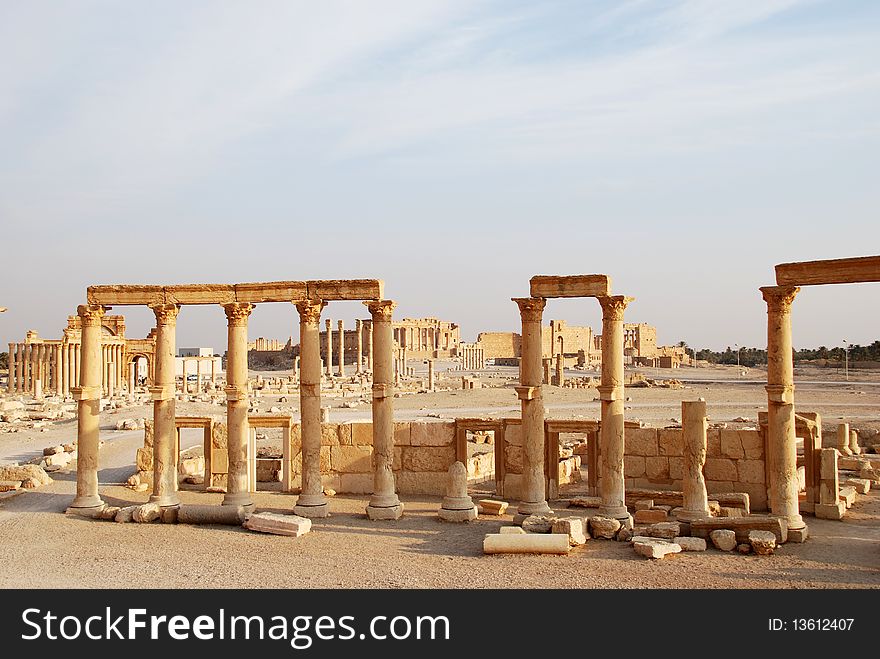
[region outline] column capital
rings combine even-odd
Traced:
[[[537,297],[529,297],[525,298],[511,298],[519,307],[520,314],[523,321],[536,321],[540,322],[542,319],[543,311],[546,305],[546,299]]]
[[[222,305],[226,314],[228,321],[228,326],[246,326],[248,318],[255,306],[254,304],[245,302],[234,302]]]
[[[150,307],[156,317],[157,325],[170,326],[176,325],[176,319],[180,309],[180,305],[162,303],[164,304],[151,305]]]
[[[319,324],[321,312],[326,305],[326,302],[322,300],[303,300],[294,303],[298,312],[302,323],[315,325]]]
[[[100,327],[102,318],[103,318],[106,312],[105,307],[98,305],[79,305],[77,308],[77,313],[81,320],[82,327]]]
[[[364,302],[371,314],[374,322],[391,322],[393,309],[395,308],[396,304],[393,300],[371,300]]]
[[[800,287],[794,286],[766,286],[760,288],[762,295],[768,306],[768,312],[772,311],[784,313],[789,313],[794,299],[797,294],[800,290]]]
[[[636,298],[620,295],[613,296],[596,296],[603,311],[603,319],[615,321],[622,321],[624,318],[624,312],[629,303]]]

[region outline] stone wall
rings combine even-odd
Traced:
[[[751,509],[758,511],[766,510],[768,501],[765,464],[765,442],[763,432],[756,430],[709,429],[707,439],[707,458],[703,470],[709,494],[721,492],[745,492],[749,494]],[[683,439],[681,429],[627,428],[625,436],[624,476],[626,488],[646,488],[682,490],[683,463]]]
[[[512,332],[483,332],[478,335],[477,339],[478,347],[483,348],[485,359],[508,358],[517,358],[521,356],[521,348],[522,338],[520,334]]]

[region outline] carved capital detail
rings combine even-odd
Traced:
[[[795,286],[766,286],[759,289],[768,307],[768,312],[784,313],[790,313],[792,304],[801,287]]]
[[[526,298],[510,298],[518,305],[522,321],[532,321],[541,322],[546,302],[546,298],[530,297]]]
[[[180,305],[172,304],[158,304],[150,306],[156,318],[157,325],[172,326],[176,325],[176,319],[180,310]]]
[[[364,302],[371,314],[373,322],[391,322],[392,318],[392,312],[396,305],[395,301],[387,300],[372,300]]]
[[[603,312],[603,320],[620,321],[624,321],[624,313],[627,306],[635,298],[620,295],[614,296],[601,296],[597,297]]]
[[[228,326],[237,327],[247,326],[248,318],[255,307],[254,304],[243,302],[236,302],[222,305],[225,311],[228,321]]]
[[[100,327],[101,323],[106,311],[105,307],[98,305],[79,305],[77,308],[77,313],[81,320],[82,327]]]
[[[319,324],[321,312],[326,305],[325,301],[303,300],[295,303],[297,309],[302,323],[306,324],[317,325]]]

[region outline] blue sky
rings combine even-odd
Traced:
[[[880,126],[880,4],[850,0],[559,2],[404,1],[340,2],[0,2],[0,214],[7,276],[0,291],[2,341],[19,340],[28,327],[55,338],[91,283],[223,282],[358,277],[381,277],[401,316],[432,315],[461,323],[466,340],[483,330],[517,330],[518,316],[510,297],[525,295],[531,274],[607,273],[618,293],[635,296],[627,319],[655,324],[664,344],[685,340],[695,346],[765,345],[766,319],[758,286],[772,284],[774,263],[880,253],[878,161]],[[795,345],[810,346],[873,341],[880,321],[877,285],[805,289],[795,305]],[[178,344],[225,346],[225,324],[221,309],[185,309],[179,321]],[[290,305],[261,305],[252,318],[251,335],[285,338],[296,330],[296,312]],[[546,316],[599,326],[598,304],[588,300],[550,303]],[[129,334],[144,335],[153,321],[148,311],[118,309],[129,317]],[[359,304],[333,304],[324,315],[347,320],[365,316]]]

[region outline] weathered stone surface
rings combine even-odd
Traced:
[[[601,504],[601,497],[592,497],[588,496],[586,497],[575,497],[570,499],[568,503],[569,507],[598,508]]]
[[[527,532],[518,526],[506,526],[499,529],[499,533],[504,534],[524,534]]]
[[[161,508],[158,503],[146,503],[135,508],[132,515],[132,521],[139,523],[149,523],[159,519],[161,512]]]
[[[778,544],[782,544],[788,540],[788,526],[785,518],[753,515],[739,518],[717,517],[691,521],[691,535],[698,537],[708,537],[711,531],[719,529],[734,529],[738,542],[748,542],[748,533],[752,530],[764,530],[771,531],[776,535]]]
[[[555,520],[552,525],[551,533],[557,534],[568,534],[570,545],[575,546],[585,544],[589,537],[586,520],[581,517],[566,517]]]
[[[751,545],[747,543],[740,543],[736,545],[736,550],[741,554],[747,554],[751,553],[752,549]]]
[[[510,553],[566,554],[570,551],[569,536],[562,534],[539,534],[527,533],[523,534],[509,533],[500,533],[496,534],[487,534],[484,540],[483,549],[485,554]]]
[[[636,510],[636,511],[633,517],[635,523],[639,524],[643,523],[648,524],[656,523],[666,521],[668,517],[666,510],[646,509],[648,510]]]
[[[138,506],[134,505],[120,508],[117,512],[113,520],[118,523],[127,523],[133,521],[133,515]]]
[[[737,540],[735,531],[727,529],[717,529],[710,532],[709,537],[714,547],[722,551],[731,551],[735,549],[737,545]]]
[[[509,506],[508,502],[486,499],[478,500],[479,511],[481,514],[498,516],[503,515]]]
[[[625,451],[627,455],[636,456],[655,456],[659,454],[657,435],[657,430],[652,428],[642,428],[640,429],[628,429],[625,434]]]
[[[310,531],[312,523],[310,519],[294,515],[289,515],[274,513],[257,513],[249,517],[243,526],[249,530],[279,535],[299,537]]]
[[[449,522],[468,522],[477,519],[478,515],[477,506],[473,505],[468,509],[454,509],[454,510],[442,508],[438,509],[438,516],[441,520]]]
[[[678,522],[658,522],[648,527],[648,536],[656,538],[661,538],[671,540],[675,537],[681,535],[681,524]]]
[[[330,465],[333,470],[344,473],[371,473],[372,446],[355,445],[351,446],[339,445],[330,447]]]
[[[865,495],[870,491],[871,485],[871,481],[867,479],[855,478],[849,478],[841,482],[841,485],[845,487],[851,487],[859,494]]]
[[[375,521],[380,520],[391,521],[399,519],[403,513],[403,504],[398,504],[400,505],[385,507],[379,507],[367,506],[366,510],[368,518]]]
[[[613,539],[618,531],[621,527],[620,521],[616,519],[602,516],[594,516],[589,519],[589,529],[591,537],[600,538]]]
[[[402,447],[402,462],[404,470],[414,472],[437,472],[442,471],[445,475],[449,467],[455,460],[455,448],[451,446],[420,446]]]
[[[768,555],[773,554],[776,547],[776,537],[772,532],[757,530],[749,531],[748,539],[749,543],[757,555]]]
[[[705,539],[685,536],[677,536],[673,538],[673,542],[681,547],[682,551],[705,551],[707,547]]]
[[[43,455],[48,456],[65,452],[65,449],[63,445],[59,445],[55,446],[47,447],[43,449]]]
[[[4,492],[15,491],[21,488],[22,481],[18,480],[2,480],[0,483],[0,492]]]
[[[551,533],[553,524],[557,519],[555,516],[547,515],[531,515],[526,517],[522,523],[522,528],[529,533]]]
[[[839,520],[843,518],[846,510],[846,505],[844,501],[839,501],[834,504],[823,504],[819,503],[815,504],[814,513],[815,517],[823,519]]]
[[[839,491],[839,499],[845,503],[847,508],[851,507],[855,501],[856,493],[855,488],[851,486],[841,487]]]
[[[737,481],[738,476],[736,464],[733,460],[725,458],[707,458],[704,467],[704,472],[706,480],[729,482],[733,482]]]
[[[44,469],[38,465],[30,464],[19,465],[13,464],[0,465],[0,480],[5,481],[21,481],[24,488],[31,484],[26,482],[31,479],[39,485],[46,485],[53,482]]]
[[[629,542],[634,535],[633,529],[628,527],[629,526],[622,525],[615,537],[615,540],[619,542]]]
[[[454,443],[455,427],[455,420],[442,421],[415,421],[411,423],[410,432],[410,444],[413,446],[432,446],[436,447],[452,445]]]
[[[636,512],[644,510],[651,510],[654,506],[654,501],[651,499],[643,499],[637,500],[634,504],[634,508]]]
[[[636,553],[647,558],[659,559],[669,554],[678,553],[682,552],[682,547],[675,543],[655,540],[640,540],[633,542],[633,547]]]

